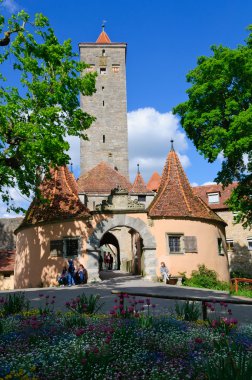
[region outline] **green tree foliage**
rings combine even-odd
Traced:
[[[224,158],[221,169],[217,175],[216,181],[225,187],[234,181],[238,181],[239,185],[233,192],[228,202],[231,209],[238,212],[237,222],[241,221],[245,227],[252,225],[252,126],[252,32],[245,43],[234,49],[221,46],[212,46],[212,55],[208,57],[203,56],[197,59],[197,67],[188,73],[187,80],[192,86],[187,90],[188,100],[175,107],[173,111],[181,117],[181,123],[188,136],[194,143],[198,151],[206,157],[210,162],[214,162],[220,153]],[[252,26],[248,29],[252,31]]]
[[[90,95],[95,91],[95,74],[90,73],[83,75],[83,70],[89,66],[78,60],[77,54],[73,52],[70,39],[60,44],[46,17],[41,14],[37,14],[32,22],[27,12],[21,11],[18,15],[12,15],[8,21],[0,15],[0,33],[4,36],[0,41],[0,63],[2,67],[0,75],[0,192],[3,200],[12,208],[10,196],[6,187],[18,187],[23,194],[28,196],[33,192],[37,193],[41,175],[48,173],[49,168],[68,163],[69,159],[67,152],[70,148],[65,136],[77,136],[86,139],[85,130],[93,123],[94,118],[81,110],[79,106],[79,94]],[[11,76],[5,77],[6,65],[12,70]]]

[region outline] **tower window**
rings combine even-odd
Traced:
[[[103,101],[103,107],[105,104],[104,99]]]
[[[105,67],[101,67],[100,70],[100,74],[102,75],[106,75],[107,73],[107,71]]]
[[[102,52],[102,56],[105,56],[105,49],[103,49]]]
[[[105,135],[103,135],[103,143],[105,143]]]
[[[120,67],[120,65],[112,65],[112,69],[113,73],[119,73]]]
[[[102,86],[102,92],[104,90],[104,86]]]

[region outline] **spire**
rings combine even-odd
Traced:
[[[138,169],[137,170],[137,174],[134,182],[132,187],[130,191],[130,193],[135,193],[144,194],[149,192],[149,191],[146,186],[143,178],[141,174],[140,173],[139,168],[139,164],[137,164]]]
[[[160,173],[154,172],[149,180],[147,184],[147,188],[149,191],[153,191],[157,192],[160,185],[161,177],[159,174]]]
[[[106,23],[105,19],[102,24],[102,31],[99,36],[96,42],[97,43],[102,44],[106,44],[111,43],[111,41],[104,29],[105,29],[105,21]]]
[[[149,207],[148,212],[151,217],[180,217],[184,218],[187,217],[201,219],[209,219],[224,223],[220,217],[216,214],[198,197],[194,193],[184,171],[177,155],[172,146],[167,158],[163,171],[160,186],[156,196]]]
[[[172,139],[170,140],[171,144],[171,151],[174,151],[174,145],[173,147],[174,140]]]
[[[46,177],[41,184],[40,189],[42,199],[35,198],[31,204],[21,225],[21,226],[32,225],[42,222],[49,222],[55,220],[69,219],[81,217],[87,218],[90,216],[89,211],[79,199],[77,189],[77,185],[73,175],[66,166],[64,166],[57,168],[50,169],[50,176]]]

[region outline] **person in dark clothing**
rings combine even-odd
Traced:
[[[69,263],[68,270],[68,286],[76,285],[75,284],[74,278],[75,274],[75,270],[74,263],[72,259],[71,259],[69,260],[68,261],[68,265]]]
[[[102,256],[103,255],[99,254],[99,259],[98,257],[99,265],[99,271],[101,271],[102,270],[103,260]]]
[[[59,285],[60,285],[64,286],[68,284],[68,273],[67,266],[64,266],[61,274],[59,278],[58,277],[58,281]]]

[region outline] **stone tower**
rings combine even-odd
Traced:
[[[96,71],[98,75],[96,79],[96,92],[91,96],[81,96],[80,100],[82,109],[86,112],[96,117],[96,121],[92,125],[87,131],[89,141],[81,140],[80,149],[80,165],[81,175],[85,173],[102,161],[105,161],[122,174],[128,178],[128,141],[127,118],[126,87],[126,43],[112,43],[104,30],[104,25],[103,30],[95,43],[79,43],[80,55],[80,59],[91,66],[86,71]]]

